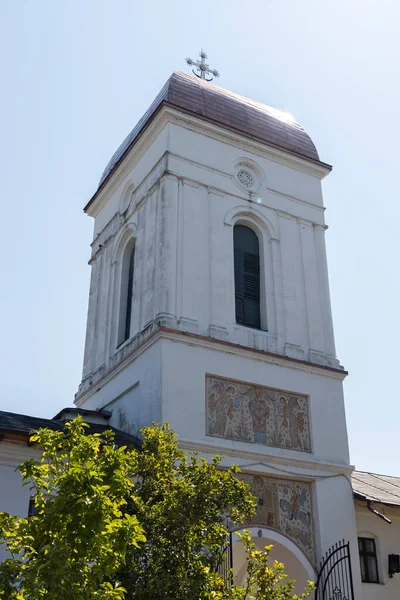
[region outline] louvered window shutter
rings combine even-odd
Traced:
[[[126,309],[125,320],[124,341],[130,338],[131,316],[133,291],[134,264],[135,248],[133,248],[130,255],[129,262],[128,273],[127,296]]]
[[[247,326],[257,328],[261,328],[260,309],[260,268],[259,245],[257,235],[249,228],[242,225],[236,225],[234,228],[234,259],[235,289],[236,321],[241,324]]]

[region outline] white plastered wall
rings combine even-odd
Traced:
[[[150,141],[146,150],[134,150],[102,192],[92,213],[95,218],[95,238],[93,243],[92,270],[83,379],[97,373],[97,380],[108,370],[116,352],[116,322],[119,264],[116,242],[129,224],[135,229],[136,251],[132,313],[132,337],[138,334],[151,323],[162,322],[171,327],[313,362],[337,367],[333,334],[324,236],[325,230],[320,177],[303,166],[292,167],[283,160],[271,159],[261,147],[251,153],[243,138],[227,142],[219,128],[203,132],[169,121]],[[256,230],[261,242],[262,256],[262,296],[265,300],[264,331],[256,331],[238,326],[235,322],[233,278],[233,227],[236,222],[244,223]],[[235,183],[235,166],[239,160],[253,160],[265,175],[266,186],[255,200]]]
[[[388,554],[400,554],[400,508],[391,508],[376,503],[372,506],[391,520],[391,525],[375,515],[366,508],[365,503],[360,503],[356,501],[356,512],[357,534],[360,537],[371,537],[375,539],[378,566],[379,580],[380,584],[368,583],[362,583],[362,600],[397,600],[400,596],[400,574],[396,574],[391,578],[389,578],[388,569]]]
[[[163,339],[162,347],[162,420],[170,423],[183,440],[198,443],[207,443],[216,444],[227,452],[236,449],[244,449],[303,460],[310,458],[323,462],[330,462],[336,465],[349,466],[349,459],[341,377],[334,373],[326,375],[322,369],[315,368],[315,373],[303,365],[275,363],[273,358],[241,350],[240,348],[229,348],[220,343],[213,346],[196,340],[178,341]],[[305,452],[275,448],[206,436],[205,431],[205,374],[217,375],[221,377],[297,393],[308,396],[311,425],[312,454]]]
[[[357,552],[354,508],[348,477],[350,473],[345,418],[343,406],[341,376],[336,373],[327,374],[321,367],[311,368],[238,348],[229,348],[217,343],[212,346],[199,339],[170,333],[156,334],[152,345],[120,373],[113,385],[112,380],[93,395],[85,405],[89,408],[100,408],[105,405],[112,411],[111,424],[136,433],[138,428],[154,420],[168,422],[178,434],[181,445],[188,450],[198,449],[209,459],[214,453],[225,456],[223,466],[238,464],[246,472],[255,472],[272,477],[288,477],[312,482],[315,543],[318,561],[330,546],[342,539],[350,540],[357,587]],[[207,373],[264,386],[296,392],[308,396],[311,419],[312,452],[308,453],[207,436],[205,432],[205,379]],[[124,386],[128,388],[134,381],[140,381],[133,390],[121,396]],[[111,393],[117,401],[109,403]],[[121,408],[125,421],[121,422]],[[145,371],[148,377],[141,375]],[[149,393],[149,385],[153,391]]]
[[[135,435],[139,432],[141,428],[154,422],[160,422],[162,418],[161,411],[161,399],[162,395],[161,386],[161,346],[153,343],[150,347],[142,348],[135,353],[135,359],[118,366],[85,400],[84,407],[90,410],[98,410],[105,408],[113,413],[109,424]]]
[[[31,492],[28,486],[23,486],[22,478],[20,473],[16,469],[21,463],[29,458],[38,457],[39,453],[33,448],[21,442],[10,442],[3,440],[0,444],[0,511],[5,512],[16,516],[25,517],[28,515],[29,503]],[[6,558],[6,554],[4,550],[4,546],[0,546],[0,562]]]
[[[222,129],[173,115],[143,153],[132,152],[102,193],[91,213],[96,219],[92,264],[94,281],[88,320],[88,337],[84,375],[85,383],[76,402],[88,408],[112,407],[111,424],[134,432],[154,420],[168,421],[177,432],[183,445],[210,454],[215,451],[226,455],[228,462],[270,461],[314,483],[314,515],[318,557],[341,538],[351,539],[353,552],[355,541],[355,516],[347,476],[350,471],[341,371],[322,368],[339,366],[335,353],[325,246],[325,225],[321,186],[322,172],[290,157],[277,154],[237,136],[228,136]],[[205,436],[205,373],[212,374],[309,396],[312,445],[311,454]],[[233,226],[240,222],[254,228],[260,240],[267,330],[259,331],[235,324],[233,247]],[[128,225],[134,230],[136,253],[131,339],[116,350],[114,340],[117,269],[116,241]],[[256,199],[236,184],[235,167],[242,160],[253,161],[264,174],[266,185]],[[172,331],[188,332],[191,336],[174,340]],[[261,466],[262,472],[277,475],[275,470]],[[161,324],[165,333],[156,333]],[[245,347],[270,354],[253,352]]]

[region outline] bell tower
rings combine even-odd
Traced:
[[[317,563],[327,548],[342,538],[350,539],[354,570],[358,569],[353,501],[349,483],[350,467],[342,383],[346,374],[335,355],[325,243],[325,224],[321,182],[332,168],[320,160],[312,140],[292,116],[211,84],[204,78],[177,72],[171,76],[151,106],[119,148],[103,173],[98,189],[84,210],[94,219],[88,320],[82,381],[75,399],[77,407],[112,411],[111,424],[134,433],[151,422],[169,422],[178,434],[182,447],[225,456],[225,465],[239,463],[258,500],[258,512],[252,524],[259,535],[292,553],[302,574],[313,579]]]

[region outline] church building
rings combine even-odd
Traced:
[[[284,562],[300,593],[308,579],[318,581],[317,600],[395,600],[400,594],[400,479],[356,472],[350,463],[342,382],[347,375],[336,354],[331,309],[325,239],[326,227],[321,183],[332,168],[321,159],[311,138],[292,116],[214,85],[202,52],[200,63],[194,63],[194,74],[174,72],[142,118],[112,157],[84,211],[94,220],[88,317],[82,379],[75,398],[75,409],[67,409],[50,421],[0,412],[0,474],[11,482],[0,494],[0,510],[27,512],[29,500],[14,471],[16,464],[36,451],[27,445],[29,429],[40,426],[62,427],[62,422],[80,412],[96,430],[112,425],[123,438],[135,440],[142,427],[154,422],[168,422],[177,433],[182,449],[199,451],[203,456],[224,455],[223,466],[239,465],[257,500],[257,513],[247,525],[258,547],[273,544],[272,557]],[[231,534],[231,564],[240,581],[247,565],[235,528]]]

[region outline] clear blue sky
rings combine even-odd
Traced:
[[[397,0],[246,0],[204,0],[198,4],[177,0],[146,2],[134,0],[0,0],[1,118],[1,252],[2,260],[0,409],[49,417],[71,402],[80,380],[89,283],[89,248],[93,224],[82,212],[111,154],[140,117],[173,70],[185,68],[185,56],[195,57],[202,46],[208,52],[210,64],[221,72],[220,85],[292,113],[313,137],[322,159],[335,167],[324,183],[331,288],[338,356],[350,374],[344,385],[352,461],[361,469],[399,475],[400,434],[399,341],[399,163],[400,119],[399,34],[400,6]]]

